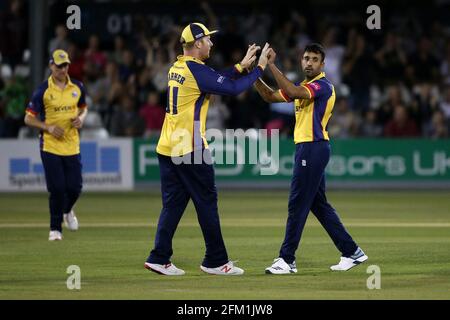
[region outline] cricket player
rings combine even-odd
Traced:
[[[295,255],[309,211],[311,210],[325,229],[342,255],[340,261],[337,265],[331,266],[331,270],[345,271],[367,260],[365,253],[360,249],[346,230],[334,208],[328,203],[325,193],[325,168],[330,158],[330,146],[327,125],[332,113],[335,101],[335,93],[334,88],[323,72],[325,56],[324,48],[319,44],[314,43],[306,46],[301,62],[301,66],[306,78],[302,83],[293,84],[284,76],[274,63],[276,54],[273,49],[269,49],[269,67],[280,89],[276,91],[270,88],[260,78],[254,86],[266,102],[289,102],[294,100],[296,121],[294,133],[294,141],[296,145],[295,161],[288,206],[288,216],[284,240],[279,253],[279,257],[275,259],[272,265],[264,270],[269,274],[282,274],[297,273]]]
[[[85,101],[85,89],[82,83],[69,77],[68,72],[70,61],[67,52],[59,49],[53,52],[49,63],[52,75],[42,84],[37,89],[33,94],[26,111],[25,124],[31,127],[40,129],[40,152],[45,173],[47,188],[49,193],[50,223],[49,241],[62,240],[62,220],[70,231],[78,230],[78,221],[73,209],[75,203],[79,197],[82,189],[82,182],[79,134],[78,130],[82,127],[87,113],[87,107]]]
[[[217,275],[241,275],[245,271],[236,266],[229,260],[221,232],[217,202],[217,193],[213,168],[207,142],[205,138],[205,124],[211,94],[222,95],[237,95],[250,88],[257,79],[262,76],[267,64],[268,43],[262,49],[257,67],[247,74],[242,73],[256,60],[255,52],[261,47],[251,45],[242,61],[229,70],[218,72],[205,65],[204,61],[209,58],[212,45],[211,35],[217,32],[208,30],[202,23],[191,23],[183,29],[180,41],[183,47],[183,55],[178,56],[168,73],[168,79],[166,115],[157,148],[161,180],[162,206],[153,249],[145,262],[144,267],[159,274],[174,276],[186,274],[183,270],[171,263],[172,249],[172,240],[178,224],[190,199],[192,199],[196,209],[199,223],[205,240],[206,253],[200,268],[204,272]]]

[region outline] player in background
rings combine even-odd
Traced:
[[[62,220],[70,231],[78,230],[78,221],[73,209],[75,203],[79,197],[82,189],[82,179],[79,135],[78,131],[82,126],[87,113],[87,107],[85,101],[85,89],[82,83],[69,77],[68,72],[70,61],[67,52],[58,49],[53,52],[49,64],[51,71],[50,77],[33,92],[32,98],[26,110],[25,124],[40,130],[40,152],[45,173],[47,188],[49,193],[50,223],[49,241],[62,240]]]
[[[186,273],[171,262],[172,251],[172,240],[178,224],[190,199],[192,199],[196,209],[199,223],[205,240],[206,252],[200,267],[206,273],[220,275],[240,275],[245,272],[229,260],[222,235],[218,213],[217,196],[213,166],[205,135],[205,124],[211,94],[222,95],[237,95],[250,88],[257,79],[262,76],[267,64],[268,43],[262,50],[257,67],[247,74],[242,74],[256,59],[255,52],[261,48],[253,44],[249,47],[246,55],[241,62],[228,70],[218,72],[205,65],[204,61],[209,58],[212,42],[210,36],[218,31],[209,31],[202,23],[192,23],[184,28],[180,41],[183,47],[183,55],[178,56],[168,73],[167,103],[166,114],[157,149],[161,180],[162,208],[157,228],[154,245],[144,265],[149,270],[166,275],[182,275]]]
[[[328,203],[325,193],[325,168],[330,158],[331,152],[327,127],[335,102],[335,94],[334,87],[326,77],[323,71],[325,56],[324,48],[319,44],[314,43],[306,46],[301,62],[301,66],[306,78],[302,83],[292,84],[274,64],[276,54],[273,49],[269,49],[269,67],[280,89],[276,91],[271,88],[260,79],[255,83],[255,87],[263,99],[267,102],[289,102],[294,100],[296,121],[294,133],[294,141],[296,145],[295,161],[288,206],[288,216],[285,235],[279,254],[271,266],[264,270],[269,274],[285,274],[297,272],[295,255],[309,211],[312,211],[327,232],[342,255],[339,264],[331,266],[331,270],[345,271],[369,259],[355,242],[346,230],[334,208]]]

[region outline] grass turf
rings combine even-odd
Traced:
[[[298,274],[282,276],[265,275],[264,270],[277,255],[284,233],[288,195],[287,191],[258,192],[236,191],[219,191],[219,202],[222,230],[230,259],[239,260],[238,265],[245,269],[245,275],[238,277],[207,276],[199,268],[204,252],[204,244],[193,205],[189,205],[175,235],[173,262],[188,273],[181,277],[164,277],[143,269],[143,263],[152,247],[161,204],[160,195],[154,192],[116,193],[84,193],[75,208],[80,221],[80,230],[76,232],[65,231],[63,242],[48,242],[47,194],[0,194],[0,299],[222,299],[423,299],[450,299],[450,193],[446,191],[439,192],[417,191],[358,192],[354,191],[329,192],[328,198],[337,210],[350,233],[370,258],[367,262],[344,273],[332,273],[328,267],[339,260],[339,254],[312,213],[308,219],[297,255]],[[68,290],[66,268],[71,265],[78,265],[81,270],[81,290]],[[381,270],[381,289],[369,290],[366,285],[368,265],[378,265]]]

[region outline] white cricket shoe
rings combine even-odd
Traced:
[[[144,266],[144,267],[149,270],[159,274],[171,276],[180,276],[185,274],[185,271],[176,267],[173,263],[164,264],[157,264],[146,262],[145,261]]]
[[[63,215],[65,225],[68,230],[74,231],[78,230],[78,221],[73,210],[72,210],[68,213]]]
[[[279,257],[280,258],[276,258],[271,266],[265,269],[265,273],[268,274],[284,274],[297,273],[297,270],[295,261],[291,264],[286,263],[286,262],[283,258]]]
[[[56,230],[53,230],[49,232],[49,239],[48,239],[49,241],[62,240],[63,237],[61,232]]]
[[[206,273],[216,275],[240,275],[244,274],[244,270],[238,267],[234,266],[234,261],[230,261],[225,264],[221,266],[214,268],[208,268],[202,265],[201,264],[200,269]]]
[[[340,258],[340,262],[336,265],[331,266],[330,269],[334,271],[346,271],[362,263],[368,259],[368,257],[361,248],[358,247],[358,248],[352,256],[348,257],[342,257]]]

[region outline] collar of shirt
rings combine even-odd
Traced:
[[[48,86],[52,88],[56,88],[60,90],[61,90],[60,87],[59,87],[54,83],[53,78],[50,74],[50,77],[48,79]],[[71,81],[69,75],[67,78],[67,83],[64,89],[64,90],[69,87],[74,85]]]
[[[197,63],[204,64],[204,62],[194,57],[190,56],[182,55],[178,55],[180,56],[177,56],[178,61],[182,62],[193,61]]]
[[[308,84],[313,82],[321,78],[325,77],[325,72],[322,72],[320,73],[314,78],[308,81],[305,78],[304,82],[303,80],[301,84]]]

